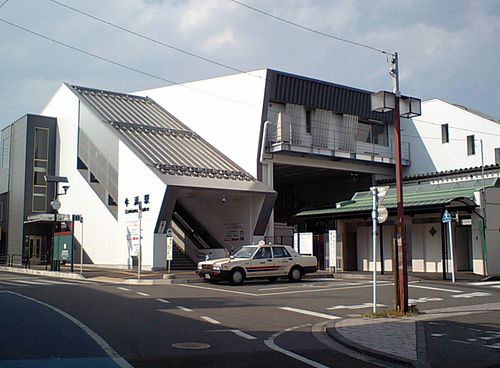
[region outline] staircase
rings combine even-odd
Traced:
[[[196,270],[197,265],[187,256],[184,254],[182,250],[178,248],[178,247],[174,242],[173,253],[173,259],[170,266],[172,271],[173,270],[192,270]]]

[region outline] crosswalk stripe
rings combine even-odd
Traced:
[[[34,280],[17,280],[14,282],[19,283],[33,285],[47,285],[46,283]]]
[[[302,314],[313,316],[326,319],[340,319],[340,317],[332,315],[306,310],[296,308],[288,307],[279,307],[279,309]]]

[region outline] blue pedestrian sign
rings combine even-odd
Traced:
[[[445,211],[442,218],[442,223],[450,223],[452,220],[450,213],[446,210]]]

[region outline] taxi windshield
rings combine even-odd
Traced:
[[[247,246],[249,247],[244,247],[240,248],[237,252],[234,253],[234,258],[251,258],[252,256],[255,252],[258,247],[256,246]]]

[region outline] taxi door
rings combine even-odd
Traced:
[[[250,277],[267,277],[275,275],[275,268],[273,262],[271,248],[267,246],[265,247],[261,247],[254,255],[250,263],[246,268],[247,274]]]
[[[290,268],[293,263],[293,258],[284,246],[272,246],[273,254],[273,263],[275,267],[275,274],[283,276],[284,275],[288,275]]]

